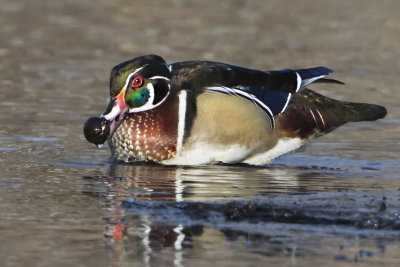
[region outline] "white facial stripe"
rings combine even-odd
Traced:
[[[130,73],[126,80],[125,85],[124,87],[127,88],[129,87],[128,84],[132,76],[139,72],[140,71],[146,66],[148,65],[146,65],[142,67],[135,70],[134,72]]]
[[[135,70],[132,74],[135,74],[141,70],[149,64],[144,65],[144,66],[139,68]]]
[[[149,78],[150,79],[163,79],[169,81],[170,81],[170,79],[166,77],[162,76],[154,76]]]
[[[142,111],[150,109],[154,107],[152,104],[154,99],[154,88],[152,84],[148,82],[147,87],[149,91],[149,98],[145,105],[138,107],[133,108],[129,107],[129,113],[141,112]]]
[[[145,105],[139,107],[131,108],[129,106],[129,113],[133,113],[140,112],[152,109],[158,106],[163,103],[168,96],[170,92],[169,90],[167,94],[161,101],[155,105],[153,105],[153,102],[155,97],[155,93],[154,86],[150,83],[148,83],[147,86],[148,90],[149,88],[149,92],[150,96],[149,99]]]
[[[136,72],[134,73],[129,74],[128,78],[127,78],[125,83],[124,88],[129,88],[129,85],[128,84],[131,78]]]
[[[153,106],[153,102],[155,97],[155,90],[153,84],[149,83],[148,82],[147,87],[149,91],[149,98],[145,105],[139,107],[133,108],[128,108],[128,113],[133,113],[140,112],[152,109],[158,106],[165,101],[165,100],[168,96],[170,91],[168,91],[168,92],[164,98],[160,102]],[[149,64],[147,64],[142,67],[135,70],[134,72],[130,73],[126,80],[124,88],[129,88],[129,82],[132,77],[148,65]],[[153,76],[148,79],[150,80],[159,79],[163,79],[169,81],[170,81],[170,79],[166,77],[162,76]],[[170,84],[168,84],[169,90],[170,88]]]

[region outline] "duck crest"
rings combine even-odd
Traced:
[[[142,160],[149,160],[157,162],[173,158],[177,154],[178,148],[178,135],[179,113],[178,105],[179,101],[177,97],[169,97],[163,104],[153,109],[136,113],[129,113],[124,120],[116,130],[112,137],[111,146],[113,153],[119,159],[127,161]]]

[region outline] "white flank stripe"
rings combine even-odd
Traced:
[[[182,147],[184,134],[185,128],[186,109],[187,101],[187,92],[183,89],[179,94],[179,108],[178,127],[177,147],[176,148],[177,152],[177,156],[179,155]]]

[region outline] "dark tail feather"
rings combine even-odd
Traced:
[[[312,78],[321,77],[321,78],[330,74],[333,72],[332,70],[326,67],[320,66],[318,67],[316,67],[304,69],[298,69],[294,71],[297,72],[303,80],[312,79]]]
[[[333,72],[331,69],[321,66],[312,68],[304,69],[299,69],[294,71],[300,76],[301,80],[300,89],[296,92],[299,92],[305,89],[310,84],[322,79]],[[329,79],[325,79],[325,82],[331,82],[334,80]]]
[[[358,121],[372,121],[383,118],[386,116],[387,112],[386,108],[382,106],[373,104],[361,103],[343,102],[342,101],[344,110],[346,111],[344,120],[349,121],[355,122]]]
[[[313,82],[314,83],[326,83],[337,84],[344,85],[346,84],[340,81],[335,79],[326,78],[322,78]]]
[[[321,135],[327,133],[348,122],[367,121],[373,121],[385,117],[387,110],[382,106],[363,103],[356,103],[341,101],[329,98],[308,89],[306,89],[300,93],[292,95],[291,101],[285,111],[276,117],[276,122],[278,130],[283,137],[298,137],[305,139],[317,135]]]

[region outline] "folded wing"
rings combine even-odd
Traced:
[[[283,112],[286,108],[291,99],[292,94],[300,92],[313,82],[318,82],[341,83],[341,82],[331,79],[324,78],[334,71],[322,66],[313,68],[293,70],[289,69],[274,71],[260,71],[222,63],[205,61],[187,61],[170,64],[170,69],[173,73],[171,83],[173,87],[189,89],[199,93],[205,90],[210,90],[243,97],[251,101],[273,117]]]

